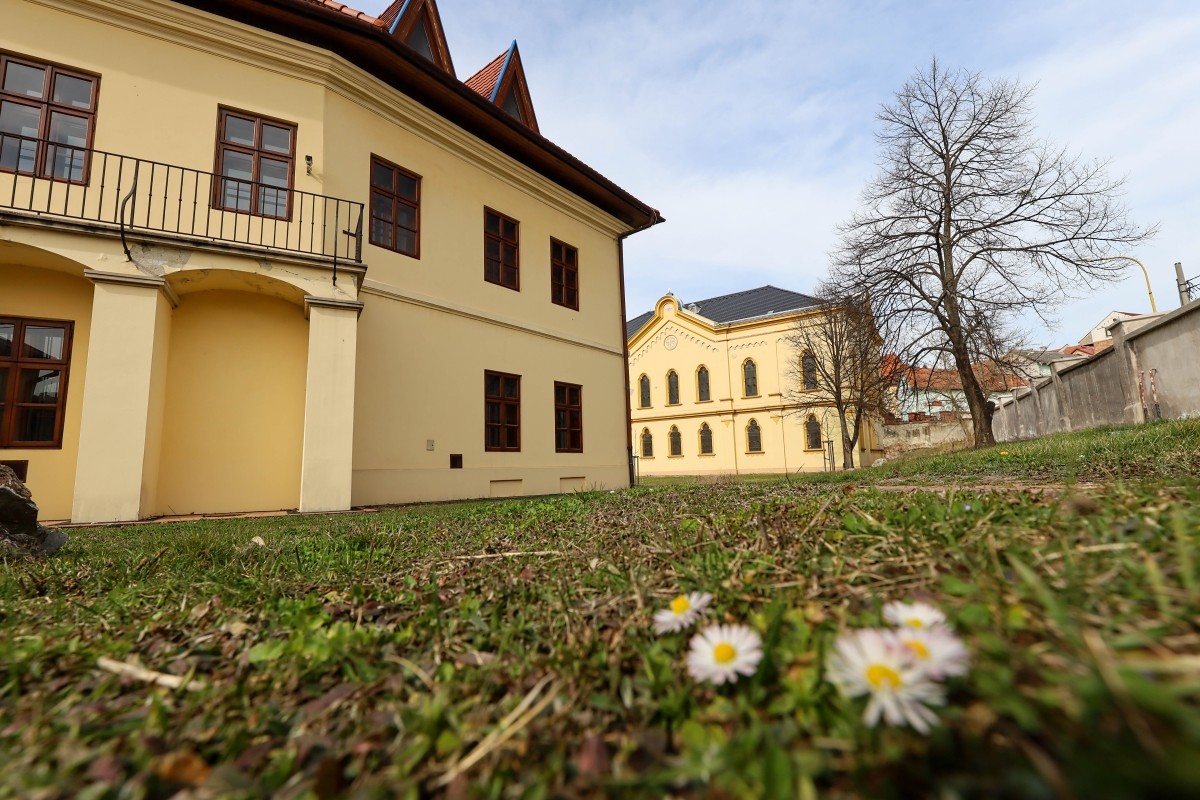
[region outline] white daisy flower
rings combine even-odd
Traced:
[[[680,595],[673,599],[667,608],[656,611],[653,618],[656,632],[660,634],[679,631],[691,626],[713,599],[710,593],[693,592],[686,595]]]
[[[965,675],[968,670],[969,654],[964,644],[949,628],[940,625],[926,628],[909,627],[896,630],[896,634],[911,653],[914,659],[932,679],[940,679],[944,677]]]
[[[748,676],[752,675],[763,655],[761,639],[758,633],[744,625],[717,625],[707,627],[692,637],[687,658],[687,668],[692,677],[699,681],[708,680],[719,685],[726,682],[734,683],[739,675]]]
[[[896,630],[866,629],[840,635],[827,664],[828,677],[847,697],[870,696],[863,717],[864,723],[870,726],[877,724],[881,716],[887,724],[897,726],[907,724],[922,733],[927,733],[938,719],[928,705],[941,705],[944,701],[942,689],[913,657]]]
[[[907,603],[901,602],[891,602],[886,604],[883,609],[883,617],[886,622],[897,627],[925,628],[946,624],[946,618],[943,612],[931,604],[920,602]]]

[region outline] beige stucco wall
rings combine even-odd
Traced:
[[[277,299],[244,293],[216,291],[185,295],[173,318],[168,360],[160,474],[154,513],[168,514],[297,508],[299,496],[308,332],[302,308]]]
[[[86,375],[93,287],[82,275],[82,267],[49,254],[0,240],[0,314],[32,318],[75,321],[71,362],[68,371],[62,448],[0,448],[0,460],[28,460],[28,485],[39,508],[39,518],[50,520],[70,518],[74,486],[83,391]],[[31,267],[29,263],[40,263],[48,268]]]
[[[841,465],[840,429],[833,408],[799,412],[788,398],[794,391],[792,366],[800,356],[788,340],[813,312],[781,315],[764,320],[718,325],[680,308],[677,300],[669,295],[657,302],[655,315],[630,341],[629,371],[632,430],[639,471],[642,476],[809,472],[827,469],[823,449],[807,449],[804,426],[811,413],[822,426],[822,440],[834,438],[836,462]],[[746,397],[743,390],[743,364],[752,359],[757,367],[758,396]],[[709,369],[710,401],[698,402],[696,374],[701,364]],[[761,430],[762,452],[748,451],[747,428],[753,418]],[[860,462],[874,445],[870,424],[864,426],[855,457]],[[668,405],[668,372],[673,370],[679,375],[679,405]],[[700,454],[700,430],[704,423],[713,431],[713,454]],[[651,380],[651,406],[641,409],[639,385],[642,374]],[[682,455],[671,457],[668,437],[672,427],[678,428],[682,438]],[[653,458],[641,457],[644,430],[653,436]]]
[[[212,171],[218,105],[296,123],[295,189],[367,202],[370,158],[374,153],[422,176],[420,259],[362,244],[369,275],[360,297],[357,277],[343,265],[336,286],[327,264],[174,245],[136,243],[129,262],[116,239],[80,231],[14,226],[0,235],[112,274],[163,279],[164,287],[126,346],[141,372],[139,471],[134,500],[141,514],[309,507],[566,491],[627,483],[618,238],[625,225],[329,53],[177,4],[142,0],[14,0],[21,25],[0,28],[0,48],[101,75],[94,144],[97,149]],[[488,368],[523,375],[523,445],[520,453],[484,454],[482,374]],[[483,281],[483,213],[486,205],[520,221],[520,292]],[[584,454],[554,454],[552,387],[555,379],[584,385]],[[550,303],[550,237],[579,248],[580,308],[577,312]],[[368,304],[360,322],[352,306],[306,306],[305,298]],[[69,310],[82,329],[90,311],[91,286],[83,282],[88,301]],[[71,375],[83,370],[87,339],[78,333]],[[70,488],[52,503],[54,519],[68,516]],[[80,413],[81,396],[68,395],[68,431]],[[464,470],[448,470],[449,452],[464,454]],[[120,508],[129,506],[130,481],[122,481]],[[92,487],[95,498],[106,494],[102,480]],[[75,477],[74,461],[60,470]],[[107,403],[95,418],[114,412]],[[60,460],[76,458],[66,446]]]

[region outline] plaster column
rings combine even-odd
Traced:
[[[1117,359],[1118,372],[1120,385],[1116,388],[1122,393],[1124,404],[1123,423],[1137,423],[1146,421],[1142,405],[1141,394],[1138,388],[1138,380],[1141,374],[1135,353],[1127,343],[1127,321],[1119,321],[1111,327],[1113,357]]]
[[[165,279],[141,275],[131,275],[85,270],[85,276],[94,283],[92,317],[72,512],[72,522],[105,522],[137,520],[141,515],[145,500],[153,500],[164,394],[171,297]]]
[[[310,297],[305,297],[305,311],[309,321],[309,337],[299,511],[305,512],[348,510],[351,503],[355,378],[358,317],[363,307],[361,302]]]

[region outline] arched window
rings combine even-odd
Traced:
[[[644,428],[641,434],[641,454],[643,458],[653,458],[653,438],[648,428]]]
[[[669,447],[671,456],[682,456],[682,438],[677,426],[672,426],[669,432]]]
[[[753,360],[747,359],[743,364],[743,384],[744,396],[751,397],[758,395],[757,376],[756,364]]]
[[[709,372],[705,366],[700,366],[697,371],[696,377],[697,385],[697,401],[702,402],[710,401],[709,376]]]
[[[817,389],[817,366],[815,356],[810,352],[805,352],[802,357],[802,385],[804,390],[813,390]]]
[[[679,386],[679,381],[677,373],[673,370],[667,372],[667,386],[668,392],[667,405],[677,405],[680,403]]]
[[[821,449],[822,443],[822,433],[821,426],[813,414],[809,416],[805,424],[806,445],[806,449],[812,450]]]
[[[713,454],[713,439],[712,430],[705,422],[701,427],[699,433],[700,453],[704,455],[709,455]]]
[[[647,408],[651,406],[651,396],[650,381],[647,375],[644,374],[639,377],[639,408]]]
[[[762,452],[761,430],[756,420],[751,419],[747,427],[747,451],[753,453]]]

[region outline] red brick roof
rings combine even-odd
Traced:
[[[923,367],[909,367],[905,371],[904,377],[912,388],[937,392],[962,391],[961,377],[956,369],[927,368]],[[975,364],[974,370],[983,390],[989,393],[1027,386],[1029,381],[1016,375],[1001,372],[994,364]]]
[[[490,101],[494,90],[510,50],[506,50],[465,82],[468,87]]]

